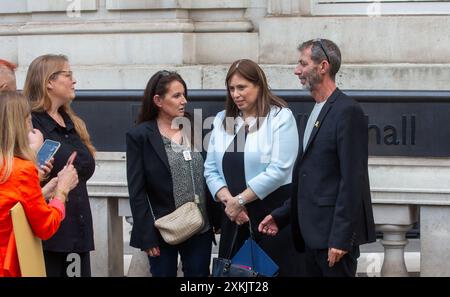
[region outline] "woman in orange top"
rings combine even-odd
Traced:
[[[67,194],[78,182],[78,177],[76,171],[72,165],[68,166],[59,173],[54,197],[48,205],[45,201],[39,183],[38,172],[34,162],[35,154],[30,147],[27,134],[32,129],[30,107],[25,97],[17,92],[1,92],[0,97],[0,218],[0,277],[15,277],[21,275],[17,255],[10,210],[17,202],[21,202],[28,220],[35,235],[42,239],[47,239],[55,233],[65,215],[65,203]]]

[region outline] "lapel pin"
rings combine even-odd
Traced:
[[[316,121],[315,123],[315,127],[318,128],[319,128],[320,124],[319,121]]]

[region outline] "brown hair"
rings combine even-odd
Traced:
[[[152,120],[157,118],[159,110],[158,106],[155,104],[153,99],[156,94],[162,97],[166,94],[168,90],[168,86],[174,81],[178,81],[183,85],[185,93],[185,97],[187,97],[187,90],[186,83],[178,73],[165,70],[162,70],[155,73],[149,80],[145,89],[144,94],[142,100],[142,104],[140,112],[138,117],[137,124],[139,124],[143,122]]]
[[[282,99],[272,94],[269,88],[265,74],[258,64],[248,59],[241,59],[234,62],[230,67],[226,76],[225,82],[227,90],[227,96],[225,104],[225,117],[223,121],[223,127],[228,131],[232,131],[226,128],[226,118],[228,117],[236,118],[239,114],[239,110],[232,97],[229,90],[229,83],[232,77],[236,74],[238,74],[255,85],[259,87],[258,97],[256,103],[256,116],[258,120],[257,125],[258,128],[260,126],[259,119],[262,117],[266,117],[270,111],[272,105],[280,107],[287,107],[287,103]]]
[[[0,93],[0,178],[0,184],[5,182],[9,177],[12,171],[14,157],[18,157],[24,159],[34,161],[35,157],[34,153],[30,147],[28,139],[28,130],[26,121],[31,112],[29,103],[23,95],[14,91],[5,91]]]
[[[183,85],[184,89],[184,95],[187,100],[188,92],[186,84],[182,77],[178,73],[171,71],[164,70],[160,70],[153,75],[149,80],[146,86],[142,100],[141,109],[137,120],[137,124],[153,120],[157,118],[159,111],[159,107],[155,103],[153,99],[156,94],[162,97],[167,93],[169,85],[173,82],[177,81]],[[194,134],[195,130],[194,123],[192,115],[185,111],[183,120],[184,118],[189,122],[191,130],[186,135],[193,148],[194,146]],[[183,126],[183,122],[179,122],[180,125]],[[202,148],[196,148],[198,150]]]
[[[51,108],[52,104],[47,87],[48,82],[56,78],[57,72],[61,71],[65,63],[68,62],[68,58],[63,55],[58,55],[48,54],[37,57],[30,65],[27,74],[23,91],[25,95],[32,103],[32,111],[42,112],[47,111]],[[92,143],[86,126],[83,120],[74,113],[69,102],[61,107],[62,110],[67,113],[70,118],[73,122],[77,133],[92,155],[95,155],[95,149]]]

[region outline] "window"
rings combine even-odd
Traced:
[[[380,0],[376,1],[370,0],[311,0],[311,15],[365,15],[369,16],[386,15],[450,15],[450,0]]]

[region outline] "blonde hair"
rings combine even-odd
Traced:
[[[12,91],[7,91],[3,92],[0,92],[0,173],[0,184],[4,183],[10,176],[12,171],[14,157],[18,157],[26,160],[35,161],[35,154],[30,147],[28,139],[28,128],[26,123],[27,117],[31,115],[31,111],[29,103],[25,97],[19,93]]]
[[[30,65],[27,74],[23,91],[25,96],[32,102],[32,111],[43,112],[51,109],[52,103],[48,92],[47,85],[49,81],[55,79],[58,71],[61,71],[68,59],[65,55],[59,55],[48,54],[37,57]],[[77,116],[70,106],[70,103],[67,103],[61,107],[63,111],[65,111],[73,122],[77,133],[92,155],[95,155],[95,149],[92,143],[86,126],[83,120]]]

